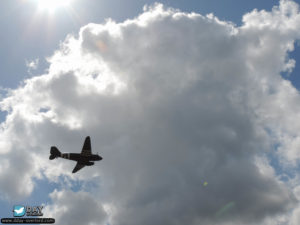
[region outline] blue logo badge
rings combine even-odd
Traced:
[[[26,211],[24,206],[14,206],[13,211],[13,216],[16,217],[20,217],[24,216]]]

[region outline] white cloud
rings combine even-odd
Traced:
[[[27,70],[29,74],[33,73],[31,72],[37,69],[39,64],[39,60],[38,58],[30,61],[26,60],[26,66],[28,70]]]
[[[74,224],[83,224],[92,225],[99,224],[97,225],[105,224],[106,213],[103,208],[103,206],[96,201],[89,193],[84,192],[58,191],[56,190],[50,194],[51,199],[58,204],[54,206],[46,206],[43,212],[44,216],[51,217],[55,217],[57,224],[67,224],[65,225]]]
[[[76,180],[93,180],[100,186],[90,193],[82,192],[74,193],[68,190],[55,191],[51,195],[52,202],[46,211],[58,220],[58,224],[82,224],[81,220],[75,220],[81,202],[100,212],[89,216],[89,223],[132,224],[219,224],[281,224],[298,220],[296,191],[300,183],[296,178],[283,182],[279,179],[284,174],[276,175],[276,168],[272,168],[266,155],[272,154],[279,158],[283,171],[295,171],[299,157],[299,113],[300,97],[298,92],[291,84],[280,76],[280,72],[292,70],[294,66],[293,60],[288,58],[288,52],[293,50],[294,41],[300,38],[300,15],[296,3],[289,1],[280,1],[280,6],[273,8],[272,12],[254,10],[243,17],[243,25],[238,28],[211,15],[205,17],[194,13],[190,14],[171,9],[165,9],[159,4],[147,8],[139,17],[118,24],[111,20],[104,24],[89,24],[81,28],[78,38],[69,35],[62,45],[49,60],[50,66],[48,74],[26,80],[23,85],[2,100],[1,107],[10,113],[2,127],[0,143],[7,148],[2,154],[0,190],[7,196],[17,196],[28,195],[33,189],[32,177],[41,177],[41,170],[49,180],[57,181],[57,177],[62,174]],[[103,156],[104,160],[75,174],[70,174],[75,163],[61,159],[48,161],[49,149],[53,144],[65,152],[79,152],[86,134],[92,137],[93,150]],[[37,159],[34,164],[27,161],[34,155]],[[17,171],[21,171],[17,177],[11,176]],[[16,189],[28,184],[27,189]],[[24,159],[15,155],[20,153]],[[274,146],[278,146],[276,154]]]

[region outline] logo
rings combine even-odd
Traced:
[[[13,208],[13,218],[1,218],[1,223],[6,224],[51,224],[55,223],[55,219],[53,218],[40,218],[43,216],[42,209],[43,211],[43,206],[30,206],[14,205]],[[23,216],[25,216],[26,214],[27,218]]]
[[[23,206],[17,205],[13,207],[13,216],[16,217],[23,217],[25,214],[26,212],[26,216],[43,216],[42,210],[43,208],[43,206]]]
[[[22,217],[24,216],[26,211],[24,206],[20,206],[18,205],[19,206],[14,206],[13,209],[13,216],[16,217]]]

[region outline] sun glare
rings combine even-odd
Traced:
[[[37,0],[38,5],[38,9],[42,11],[46,10],[50,12],[54,12],[57,9],[62,7],[66,7],[69,6],[72,0]]]

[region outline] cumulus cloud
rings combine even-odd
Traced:
[[[106,224],[105,221],[106,214],[101,204],[100,204],[91,196],[87,193],[83,192],[79,192],[75,193],[70,191],[58,191],[56,190],[50,194],[51,199],[57,203],[56,207],[53,206],[45,208],[44,213],[43,211],[44,216],[51,217],[55,217],[56,223],[69,225],[70,224],[89,224],[87,225],[94,224]]]
[[[3,163],[1,172],[0,190],[8,196],[18,193],[30,194],[34,185],[32,179],[43,175],[54,183],[61,174],[71,179],[96,182],[97,187],[91,191],[74,193],[69,190],[54,191],[50,196],[52,201],[47,207],[47,212],[58,219],[59,224],[82,224],[82,219],[76,219],[82,203],[95,210],[93,214],[86,214],[87,224],[99,224],[107,222],[111,224],[221,224],[296,224],[299,219],[298,201],[297,192],[300,183],[297,176],[289,177],[297,168],[299,157],[299,113],[300,97],[298,92],[289,81],[283,79],[279,73],[292,70],[295,64],[293,60],[288,58],[288,52],[293,50],[295,40],[300,39],[300,16],[297,4],[291,1],[282,1],[270,12],[254,10],[244,16],[242,26],[238,27],[231,23],[222,21],[212,15],[203,16],[195,13],[186,13],[172,9],[166,9],[160,4],[144,8],[144,12],[136,18],[119,23],[109,20],[104,24],[89,24],[81,28],[78,36],[68,36],[62,45],[49,60],[50,65],[48,73],[25,81],[23,86],[11,92],[1,103],[2,110],[10,112],[2,126],[0,143],[7,147],[1,151]],[[75,163],[61,160],[48,161],[49,147],[54,144],[64,152],[78,152],[86,135],[91,135],[94,153],[98,151],[105,159],[91,168],[86,168],[75,175],[70,173]],[[30,171],[19,179],[4,171],[10,170],[16,163],[20,163],[21,171]],[[19,152],[35,156],[39,163],[31,164],[13,156]],[[272,165],[270,156],[277,159],[283,170],[280,175]],[[16,184],[20,186],[30,182],[29,188],[21,191],[8,188]],[[288,176],[286,180],[281,179],[283,175]],[[10,183],[3,183],[10,178]]]

